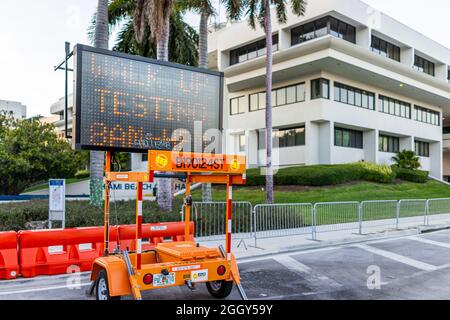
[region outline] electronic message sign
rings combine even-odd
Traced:
[[[76,45],[74,52],[75,61],[74,116],[75,149],[145,152],[149,150],[171,150],[185,138],[179,138],[188,132],[193,147],[194,141],[202,141],[203,147],[207,144],[204,133],[210,129],[221,129],[222,106],[223,74],[207,70],[94,48],[82,45]]]

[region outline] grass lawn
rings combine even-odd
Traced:
[[[311,203],[324,202],[347,201],[384,200],[417,199],[440,198],[450,198],[450,186],[431,180],[424,184],[408,182],[397,182],[393,184],[381,184],[366,182],[358,182],[335,186],[321,187],[289,186],[275,186],[275,199],[276,203]],[[265,193],[262,188],[254,187],[235,187],[233,191],[233,201],[250,201],[253,205],[265,203]],[[214,187],[213,192],[213,201],[225,201],[225,187]],[[193,197],[195,201],[201,200],[201,190],[198,189],[193,192]]]
[[[44,182],[44,183],[37,185],[34,186],[29,188],[22,192],[24,193],[36,191],[46,189],[48,188],[48,182]],[[90,179],[88,178],[77,179],[75,178],[69,178],[71,179],[66,179],[66,185],[83,181],[88,180]]]

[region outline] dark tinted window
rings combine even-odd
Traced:
[[[440,113],[436,111],[431,110],[419,106],[415,106],[414,111],[414,120],[438,126],[440,126]]]
[[[377,53],[384,56],[397,61],[400,62],[400,47],[397,46],[381,39],[375,36],[372,36],[372,42],[371,47],[373,52]]]
[[[319,78],[311,81],[311,100],[318,99],[320,98],[329,99],[329,80],[323,78]]]
[[[399,152],[399,138],[385,135],[380,135],[379,138],[379,151],[384,152],[395,153]]]
[[[335,130],[335,146],[342,147],[355,148],[362,149],[363,147],[363,132],[354,130],[341,128],[336,127]]]
[[[415,151],[418,156],[424,157],[428,157],[430,156],[429,149],[429,143],[415,140]]]
[[[318,20],[302,25],[291,30],[291,45],[295,45],[301,43],[330,34],[336,37],[341,38],[350,42],[356,43],[356,28],[352,26],[333,17],[328,16]]]
[[[417,55],[415,55],[414,64],[414,69],[425,73],[434,76],[435,74],[435,64]]]
[[[335,82],[334,84],[335,88],[334,93],[334,99],[335,101],[367,109],[374,110],[375,108],[375,94],[370,92]]]
[[[232,65],[252,59],[266,54],[266,43],[265,39],[263,39],[253,43],[230,51],[230,65]],[[278,34],[274,34],[272,40],[273,38],[273,51],[278,50]]]

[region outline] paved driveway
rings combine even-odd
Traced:
[[[243,286],[250,299],[450,299],[450,230],[446,230],[417,236],[400,237],[354,245],[346,245],[314,250],[301,251],[267,257],[244,259],[239,262]],[[93,299],[85,294],[89,285],[88,274],[82,274],[79,279],[66,276],[43,277],[0,282],[0,299]],[[211,299],[204,285],[200,285],[194,293],[185,287],[174,288],[144,293],[144,299]],[[235,289],[229,298],[240,299]]]

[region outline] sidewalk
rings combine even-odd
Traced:
[[[238,260],[243,260],[271,255],[286,253],[293,251],[324,248],[340,245],[364,242],[374,240],[379,240],[402,236],[408,236],[443,229],[450,229],[450,214],[429,215],[429,226],[425,226],[423,222],[423,216],[402,218],[399,221],[399,229],[395,229],[395,219],[371,221],[363,225],[362,234],[358,234],[358,229],[323,232],[317,233],[317,240],[313,240],[311,232],[301,235],[292,235],[276,237],[258,238],[255,244],[255,239],[250,237],[246,239],[232,239],[232,251]],[[202,245],[212,247],[216,247],[220,245],[225,245],[225,240],[211,240],[199,238],[196,240]]]

